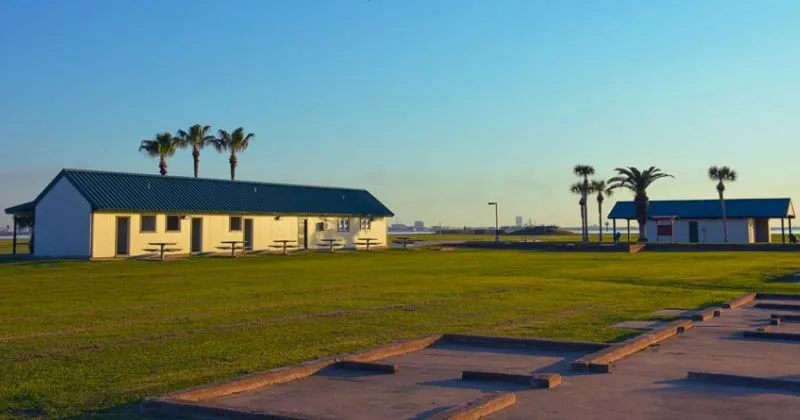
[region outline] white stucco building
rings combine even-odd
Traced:
[[[33,201],[8,208],[5,212],[14,216],[15,224],[22,218],[33,222],[34,256],[97,258],[128,257],[152,253],[153,242],[169,242],[183,254],[219,252],[227,240],[243,241],[247,250],[269,250],[280,240],[289,240],[300,249],[314,249],[322,239],[337,239],[347,248],[356,248],[363,238],[371,238],[376,246],[387,246],[387,219],[393,216],[392,212],[366,190],[166,176],[65,169],[61,171]]]
[[[651,201],[648,210],[648,222],[646,226],[647,239],[651,242],[705,243],[724,242],[722,211],[719,199],[708,200],[677,200]],[[769,198],[765,199],[726,199],[725,204],[727,219],[728,241],[735,243],[771,243],[770,220],[779,218],[782,227],[788,227],[788,233],[791,233],[791,222],[795,215],[791,199],[787,198]],[[632,201],[616,203],[607,217],[613,221],[616,232],[618,220],[624,220],[630,227],[630,222],[636,220],[635,206]]]

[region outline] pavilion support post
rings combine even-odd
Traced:
[[[616,219],[613,219],[612,222],[613,226],[612,235],[612,242],[616,242],[616,234],[617,230],[616,223]]]
[[[18,222],[17,217],[15,214],[13,217],[12,248],[12,255],[16,255],[17,243],[17,238]]]
[[[627,223],[627,231],[628,243],[631,243],[631,238],[630,223],[630,219],[626,219]]]
[[[782,243],[784,244],[786,243],[785,228],[785,223],[783,218],[781,218],[781,231]]]
[[[790,238],[792,235],[792,227],[791,218],[787,218],[788,227],[788,231]]]

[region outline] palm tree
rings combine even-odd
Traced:
[[[727,223],[726,210],[724,201],[725,181],[733,182],[737,180],[737,174],[735,170],[733,170],[726,166],[719,167],[715,166],[711,166],[708,170],[708,175],[711,180],[717,182],[716,188],[719,196],[723,222],[724,242],[728,242],[728,236]]]
[[[150,157],[159,158],[159,164],[160,174],[163,176],[167,174],[167,167],[166,158],[173,156],[178,146],[178,141],[171,133],[163,132],[155,135],[154,139],[150,140],[142,140],[138,150]]]
[[[605,198],[613,195],[613,189],[609,188],[607,182],[603,180],[592,180],[590,184],[590,191],[597,194],[596,198],[598,205],[599,224],[600,228],[599,233],[599,242],[602,242],[603,236],[603,229],[602,231],[603,221],[602,208]]]
[[[671,175],[665,173],[660,169],[652,166],[642,172],[634,167],[616,168],[617,176],[608,180],[609,185],[609,189],[626,188],[630,190],[635,194],[634,201],[636,212],[636,217],[639,227],[639,242],[647,242],[645,227],[647,220],[647,213],[649,204],[649,200],[646,190],[652,183],[659,179],[667,177],[675,178]]]
[[[585,214],[584,210],[586,206],[586,201],[584,192],[583,183],[577,182],[570,186],[570,192],[580,196],[579,204],[580,208],[581,220],[582,236],[582,240],[585,240],[584,229],[586,223],[585,218]]]
[[[195,124],[189,128],[188,132],[181,129],[177,133],[177,139],[179,147],[184,148],[191,147],[194,164],[194,177],[197,178],[199,174],[199,159],[200,151],[206,144],[213,144],[215,137],[209,134],[211,127],[208,125],[203,126],[199,124]]]
[[[575,165],[572,172],[577,176],[582,178],[582,182],[580,186],[581,190],[581,216],[583,221],[582,228],[583,241],[587,243],[589,239],[588,230],[588,223],[587,200],[588,195],[590,191],[590,184],[588,178],[589,176],[594,174],[595,172],[594,168],[589,165]]]
[[[242,152],[247,149],[249,143],[256,135],[252,133],[245,134],[243,127],[239,127],[230,133],[224,130],[219,130],[217,139],[213,143],[215,147],[219,152],[226,151],[230,151],[231,154],[229,160],[231,172],[231,180],[235,180],[235,169],[238,163],[237,153]]]

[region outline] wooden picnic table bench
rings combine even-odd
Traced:
[[[177,245],[177,243],[171,242],[151,242],[147,244],[153,246],[158,246],[158,248],[146,248],[142,250],[149,252],[155,252],[159,253],[160,259],[164,260],[165,253],[172,252],[178,252],[182,250],[181,248],[168,248],[171,246]]]
[[[278,243],[275,245],[270,245],[271,248],[282,248],[282,253],[283,255],[287,255],[287,248],[295,248],[298,246],[291,244],[288,243],[293,242],[298,242],[294,240],[274,240],[273,242]]]
[[[339,244],[340,239],[320,239],[320,241],[325,243],[318,243],[317,246],[321,248],[327,248],[329,252],[333,253],[334,247],[344,246],[340,242]]]
[[[366,251],[369,251],[370,247],[370,245],[379,245],[376,238],[359,238],[357,241],[357,245],[365,245],[366,247]]]
[[[417,242],[421,242],[421,240],[412,238],[410,237],[398,237],[391,241],[396,244],[402,244],[404,250],[405,249],[406,249],[408,244],[412,244]]]
[[[216,247],[219,249],[231,250],[231,257],[236,257],[235,250],[243,250],[244,248],[245,241],[241,240],[231,240],[227,241],[219,241],[223,244],[226,244],[226,246]],[[241,246],[238,244],[242,244]]]

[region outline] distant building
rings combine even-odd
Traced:
[[[34,201],[5,209],[6,214],[13,215],[15,224],[20,220],[30,220],[34,227],[35,241],[34,255],[42,257],[82,257],[97,258],[137,256],[152,253],[154,244],[164,242],[173,243],[176,251],[186,254],[218,251],[228,241],[240,241],[248,250],[267,250],[278,240],[291,240],[301,249],[312,247],[322,239],[337,239],[347,248],[355,248],[360,238],[368,236],[385,245],[387,237],[387,222],[394,214],[366,190],[301,186],[252,182],[65,169],[59,173]]]
[[[720,201],[712,198],[711,200],[684,200],[650,201],[648,211],[648,222],[645,227],[648,240],[652,242],[682,242],[697,243],[724,242],[724,231]],[[780,219],[782,228],[787,218],[791,235],[791,220],[796,217],[790,198],[767,198],[765,199],[725,199],[728,237],[729,242],[748,243],[767,243],[771,241],[769,225],[770,219]],[[636,209],[633,202],[616,202],[608,217],[613,223],[615,232],[617,228],[617,220],[625,220],[627,231],[631,220],[636,220]]]
[[[523,225],[523,217],[521,216],[516,216],[516,221],[515,226],[518,227],[522,227]]]
[[[422,232],[425,228],[424,222],[422,221],[415,221],[414,224],[414,231]]]

